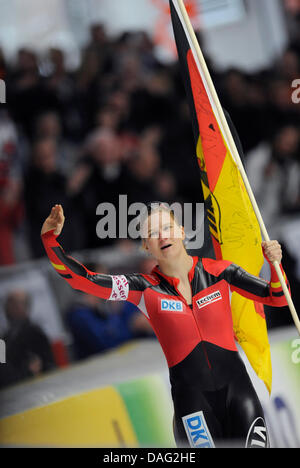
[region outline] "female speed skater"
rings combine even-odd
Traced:
[[[235,441],[245,447],[269,447],[269,440],[262,407],[235,344],[229,294],[234,291],[248,298],[264,304],[279,307],[287,305],[273,264],[274,260],[281,263],[282,253],[280,244],[275,240],[262,243],[263,254],[270,264],[271,274],[270,282],[251,275],[237,265],[230,262],[190,256],[184,246],[185,231],[165,204],[158,202],[148,206],[142,225],[143,246],[158,262],[150,275],[140,274],[110,275],[93,272],[66,254],[57,239],[63,228],[65,219],[62,206],[55,205],[42,226],[41,237],[48,256],[57,273],[74,288],[107,300],[126,300],[136,305],[150,323],[160,343],[168,364],[174,410],[173,427],[174,437],[178,447],[218,447],[222,443]]]

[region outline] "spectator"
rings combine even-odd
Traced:
[[[179,101],[177,112],[170,116],[168,123],[163,127],[159,127],[163,130],[161,139],[158,145],[159,153],[161,156],[162,168],[172,171],[177,182],[177,187],[176,198],[189,202],[201,202],[200,174],[196,156],[195,155],[195,145],[191,122],[188,107],[186,101]],[[185,171],[182,170],[183,160]]]
[[[291,83],[294,79],[298,79],[300,75],[300,58],[297,53],[292,47],[288,47],[280,57],[275,67],[275,71],[278,77]]]
[[[223,79],[224,84],[222,104],[226,109],[230,115],[233,122],[236,127],[245,152],[246,153],[255,147],[263,140],[264,117],[265,113],[262,107],[257,108],[256,101],[251,100],[252,94],[248,92],[252,85],[251,80],[243,73],[236,69],[231,69],[225,73],[224,80]],[[249,122],[251,122],[251,132],[249,128]]]
[[[21,194],[22,188],[20,180],[10,178],[0,189],[0,265],[11,265],[15,263],[16,259],[14,245],[14,235],[17,229],[20,225],[23,219],[24,211],[24,207]]]
[[[78,155],[75,144],[65,137],[63,132],[62,119],[59,113],[51,110],[47,110],[39,115],[36,120],[34,130],[34,140],[48,139],[52,139],[56,142],[57,156],[57,168],[66,176],[68,176],[75,165]]]
[[[132,157],[128,164],[127,184],[128,198],[129,203],[139,202],[144,203],[155,200],[156,193],[155,188],[156,176],[158,173],[160,165],[160,155],[154,146],[143,146],[139,147],[138,151],[134,157]]]
[[[6,111],[2,110],[0,114],[0,208],[0,265],[7,265],[15,263],[14,241],[16,232],[22,222],[24,209],[23,196],[22,190],[23,186],[21,174],[21,163],[19,159],[18,148],[18,141],[17,130]]]
[[[0,366],[0,387],[11,385],[28,378],[40,375],[54,368],[54,358],[49,340],[40,327],[30,321],[30,297],[24,290],[14,290],[7,295],[5,302],[5,312],[9,327],[8,331],[4,339],[6,346],[6,363]]]
[[[82,129],[83,123],[76,91],[76,80],[74,74],[67,71],[65,64],[65,58],[64,53],[62,50],[55,48],[50,48],[48,56],[49,75],[45,79],[45,87],[50,93],[54,95],[57,102],[56,110],[61,116],[61,122],[60,124],[65,135],[66,136],[73,141],[78,142],[78,138],[83,138]]]
[[[7,101],[14,120],[21,126],[27,137],[32,138],[33,124],[36,116],[45,109],[59,109],[59,104],[52,90],[46,89],[39,73],[38,60],[38,56],[32,51],[24,48],[19,50],[16,67],[10,75],[7,81],[8,93]]]
[[[155,199],[164,201],[170,204],[176,199],[178,201],[178,197],[176,198],[177,190],[177,186],[176,181],[174,175],[169,171],[163,170],[158,172],[155,182],[156,195]]]
[[[164,71],[156,71],[145,78],[138,81],[139,85],[130,90],[130,107],[131,111],[129,120],[132,129],[138,132],[142,131],[147,127],[158,125],[160,126],[167,125],[172,116],[176,115],[176,96],[174,96],[174,86],[171,78],[165,69]]]
[[[281,128],[287,125],[293,125],[297,126],[299,121],[299,111],[292,101],[292,93],[291,82],[281,79],[271,79],[268,84],[268,91],[267,89],[269,103],[268,104],[268,109],[265,127],[267,136],[272,140]]]
[[[6,75],[6,68],[7,68],[5,59],[2,48],[0,48],[0,79],[5,79]]]
[[[68,211],[72,209],[72,199],[68,196],[66,187],[67,179],[58,169],[57,158],[58,159],[56,141],[48,137],[36,141],[33,148],[31,164],[25,176],[25,205],[29,234],[29,241],[33,257],[37,258],[43,255],[43,247],[39,239],[39,232],[42,221],[48,211],[49,205],[58,202],[64,202]],[[80,221],[77,226],[77,214],[79,217],[80,213],[74,209],[74,215],[71,216],[73,225],[66,233],[66,242],[70,243],[71,249],[75,249],[81,246],[81,236]]]
[[[261,207],[263,218],[267,226],[272,226],[280,225],[281,216],[298,212],[300,208],[300,180],[299,151],[300,133],[297,127],[289,125],[282,127],[274,138],[271,145],[265,144],[248,154],[247,163],[247,170],[253,190],[258,202]]]
[[[68,192],[77,200],[76,205],[78,210],[85,214],[85,229],[87,232],[87,242],[86,247],[92,248],[109,244],[114,241],[108,238],[99,240],[96,233],[96,227],[99,217],[96,212],[97,207],[100,203],[107,202],[112,203],[117,207],[119,202],[119,194],[126,193],[124,166],[122,162],[122,154],[119,139],[116,133],[108,129],[101,129],[91,133],[87,140],[85,156],[80,160],[68,182]]]
[[[281,182],[279,200],[280,214],[284,214],[294,212],[300,210],[300,138],[300,130],[294,126],[290,125],[282,128],[274,140],[271,166],[270,170],[277,166],[277,170],[281,172]]]
[[[4,185],[11,177],[16,178],[21,178],[21,164],[18,143],[18,133],[17,129],[9,115],[9,114],[6,110],[2,108],[0,112],[0,186]]]
[[[84,51],[84,57],[90,50],[96,53],[98,57],[99,63],[99,69],[107,70],[105,69],[109,67],[109,56],[111,56],[111,41],[108,39],[104,24],[98,23],[93,23],[90,28],[90,39]]]

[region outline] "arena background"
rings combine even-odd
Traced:
[[[171,429],[172,411],[166,363],[156,339],[139,313],[128,305],[107,303],[75,292],[56,275],[45,256],[40,239],[40,228],[53,203],[62,203],[66,214],[66,224],[59,241],[72,256],[99,271],[114,273],[151,270],[153,263],[141,250],[138,242],[126,239],[99,239],[96,235],[96,206],[103,201],[118,204],[118,194],[126,194],[129,202],[158,200],[188,202],[198,201],[200,184],[190,120],[175,52],[167,2],[163,0],[54,0],[45,2],[13,0],[0,4],[0,77],[5,85],[5,95],[0,98],[0,302],[0,444],[4,446],[175,447]],[[243,146],[246,171],[271,238],[277,238],[283,246],[284,256],[283,265],[289,278],[295,307],[299,311],[300,259],[300,92],[300,2],[275,0],[189,0],[191,15],[220,99],[237,129]],[[266,309],[273,364],[273,390],[270,398],[263,385],[249,369],[265,410],[273,447],[300,447],[300,404],[299,400],[300,366],[300,341],[288,309]],[[32,331],[15,329],[7,320],[8,307],[14,313],[29,313]],[[37,343],[28,345],[30,333],[34,333]],[[18,333],[23,339],[14,341]]]

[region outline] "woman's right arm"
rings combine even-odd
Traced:
[[[41,236],[44,247],[52,265],[58,274],[74,289],[82,291],[86,293],[94,295],[107,300],[127,300],[137,306],[140,301],[142,293],[137,275],[114,275],[100,274],[89,270],[83,265],[73,258],[65,253],[65,252],[58,242],[57,238],[61,232],[65,221],[63,210],[61,205],[55,205],[52,209],[50,214],[44,223],[41,232]]]

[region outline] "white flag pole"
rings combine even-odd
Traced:
[[[259,224],[263,236],[266,241],[269,241],[270,239],[251,187],[233,138],[217,94],[208,69],[196,36],[185,7],[183,0],[172,0],[173,4],[177,4],[181,13],[182,18],[185,27],[189,35],[194,49],[192,52],[196,54],[195,60],[200,66],[206,81],[217,111],[217,117],[229,145],[230,150],[234,160],[239,170]],[[273,263],[289,307],[290,311],[299,334],[300,336],[300,321],[281,270],[278,262],[276,261]]]

